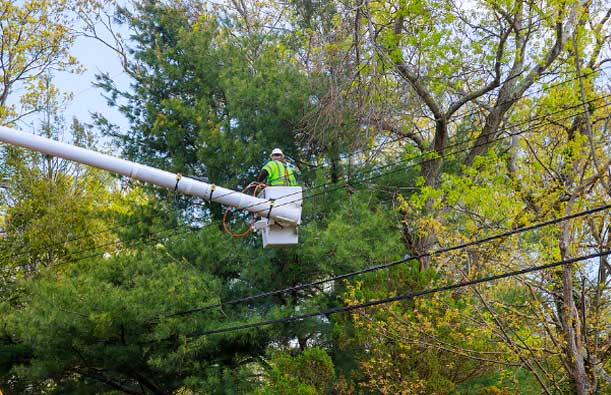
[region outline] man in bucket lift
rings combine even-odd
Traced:
[[[283,152],[278,148],[272,149],[271,156],[271,160],[267,162],[260,172],[258,178],[258,182],[263,182],[268,186],[297,186],[297,184],[293,168],[287,164]]]
[[[263,248],[288,246],[298,244],[298,222],[294,223],[285,222],[280,219],[271,219],[270,214],[275,207],[290,205],[296,209],[301,210],[302,200],[302,188],[297,185],[295,174],[297,169],[288,164],[283,153],[280,149],[276,148],[270,153],[271,161],[268,161],[262,169],[258,177],[259,184],[254,183],[256,187],[260,187],[263,181],[267,187],[263,189],[259,197],[269,201],[269,212],[258,221],[254,222],[254,228],[262,233]]]

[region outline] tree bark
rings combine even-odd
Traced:
[[[562,301],[560,301],[559,316],[560,314],[562,330],[565,342],[565,351],[567,355],[570,366],[569,374],[573,383],[576,395],[588,395],[591,386],[585,368],[586,352],[582,330],[581,323],[573,295],[574,290],[572,274],[572,265],[565,265],[562,269]],[[560,243],[560,248],[563,260],[569,259],[570,255],[568,251],[568,226],[564,226],[567,230]]]

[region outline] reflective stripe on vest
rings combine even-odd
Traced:
[[[296,186],[297,184],[294,174],[291,168],[279,161],[273,160],[275,161],[270,161],[265,165],[263,169],[267,171],[267,185],[272,186]]]

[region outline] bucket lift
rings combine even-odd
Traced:
[[[276,247],[298,244],[298,234],[297,229],[301,221],[302,191],[300,187],[266,187],[260,196],[253,196],[229,189],[217,186],[207,182],[158,169],[97,152],[6,127],[0,126],[0,141],[17,146],[80,163],[187,194],[253,213],[261,217],[254,227],[262,233],[264,247]]]
[[[254,228],[262,233],[263,248],[293,245],[298,243],[298,227],[283,220],[263,217],[259,221],[255,222]],[[266,187],[259,196],[266,200],[273,202],[272,211],[275,206],[289,205],[298,210],[301,210],[302,198],[302,191],[301,187],[293,186],[274,186],[272,187]]]

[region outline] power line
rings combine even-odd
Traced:
[[[557,111],[507,125],[498,129],[498,131],[506,130],[522,124],[531,122],[534,120],[542,118],[575,108],[581,107],[584,103],[580,103]],[[601,68],[581,74],[573,78],[550,85],[535,92],[535,93],[547,91],[555,87],[563,85],[583,77],[595,74],[606,69],[602,66]],[[314,186],[303,191],[304,193],[329,186],[334,184],[332,181]],[[476,141],[476,137],[465,141],[448,145],[446,149],[456,146],[465,145],[466,147],[469,142]],[[382,165],[375,169],[372,169],[368,172],[378,171],[386,168],[401,165],[393,162],[393,164]],[[499,105],[511,103],[531,95],[523,95],[519,98],[513,99],[498,103]],[[460,115],[452,120],[453,121],[479,112],[474,110]],[[402,160],[399,162],[406,162],[425,155],[424,152]],[[505,137],[501,137],[484,144],[477,145],[475,146],[486,145],[498,141]],[[611,96],[611,95],[603,95],[588,102],[606,98]],[[378,145],[381,146],[405,138],[403,137]],[[218,197],[221,198],[238,192],[232,191]],[[240,208],[245,209],[255,207],[260,204],[255,204],[248,206]],[[503,83],[520,76],[518,75],[507,78]],[[290,201],[275,207],[280,207],[297,201]],[[295,193],[284,196],[286,197],[298,195]],[[284,176],[280,176],[272,181],[279,180]],[[446,157],[449,155],[442,155],[438,159]],[[319,194],[324,194],[330,192],[327,190]],[[457,151],[450,154],[465,152],[463,151]],[[337,186],[331,191],[341,188]],[[424,130],[432,130],[432,127]]]
[[[422,161],[401,167],[396,168],[367,178],[363,178],[360,180],[356,180],[361,182],[387,175],[400,170],[418,165],[432,159],[424,159]],[[113,246],[123,244],[123,241],[119,241],[115,242],[111,242],[100,246],[90,248],[82,251],[92,251],[109,246]],[[328,193],[341,188],[341,186],[338,186],[333,189],[326,190],[310,196],[306,196],[302,199],[304,200]],[[67,242],[74,241],[86,238],[92,237],[95,235],[82,235],[71,239],[54,244],[57,245],[65,244]],[[165,233],[175,232],[175,228],[171,230],[163,230],[149,234],[142,235],[141,238],[158,235]],[[9,258],[9,259],[25,255],[32,254],[31,250],[6,256],[2,258]],[[109,231],[113,229],[117,229],[123,226],[129,226],[136,223],[140,223],[143,221],[134,221],[134,222],[109,228],[100,232]],[[513,133],[513,135],[519,135],[527,132],[532,129],[524,129],[524,130]],[[187,230],[181,233],[176,233],[176,235],[187,234],[191,232],[191,231],[185,223]],[[454,154],[458,152],[464,152],[459,150],[454,152],[448,152],[444,157]],[[501,136],[496,139],[491,141],[490,143],[506,138],[505,136]],[[105,253],[101,253],[88,256],[82,259],[102,255]],[[607,95],[591,100],[600,100],[611,95]],[[44,250],[46,246],[42,246],[34,251],[39,251]],[[550,122],[543,122],[536,126],[542,126]],[[277,206],[279,206],[292,203],[293,202],[287,202]],[[573,114],[564,118],[572,117],[578,114]],[[394,164],[391,166],[400,166],[400,164]],[[77,258],[76,261],[81,260],[81,258]],[[545,114],[549,116],[553,114]],[[249,206],[242,208],[244,209],[249,207]],[[236,193],[235,191],[230,193]],[[561,112],[558,111],[554,113]],[[565,109],[561,111],[567,110]],[[320,280],[323,281],[327,280]]]
[[[463,248],[495,239],[530,230],[569,219],[604,210],[611,206],[603,206],[565,217],[534,225],[529,227],[511,231],[498,235],[457,246],[439,250],[428,254],[424,254],[389,263],[385,265],[380,265],[365,269],[357,272],[349,273],[332,278],[313,283],[288,288],[284,290],[273,291],[266,293],[245,298],[238,300],[225,302],[219,305],[233,304],[242,301],[251,300],[260,297],[273,295],[278,293],[292,291],[319,284],[340,279],[345,278],[370,271],[378,270],[411,260],[426,256]],[[102,253],[84,257],[77,260],[90,258],[94,256],[102,255]],[[219,306],[207,306],[198,310],[200,311]],[[183,312],[184,315],[189,312]],[[152,239],[157,241],[159,239]],[[179,313],[174,315],[181,315]],[[174,235],[178,235],[176,232]]]
[[[135,245],[146,244],[150,242],[159,242],[163,241],[163,238],[171,238],[191,233],[191,230],[188,229],[182,232],[177,232],[176,233],[174,229],[164,230],[164,231],[142,236],[128,241],[128,243],[137,241],[131,245],[127,245],[127,247],[132,247]],[[71,262],[75,262],[92,258],[105,255],[107,251],[96,253],[85,256],[81,256],[71,261]],[[98,250],[105,247],[112,246],[117,246],[125,243],[121,241],[109,243],[89,249],[83,251],[93,251]],[[159,238],[151,237],[153,236],[159,236]],[[150,237],[149,241],[144,239]]]
[[[574,105],[549,113],[534,117],[527,120],[520,121],[498,128],[498,131],[508,131],[517,126],[530,123],[537,120],[544,119],[549,116],[557,114],[576,108],[583,106],[583,103],[579,103]],[[402,160],[398,163],[387,164],[371,170],[371,172],[402,165],[406,162],[425,156],[425,154],[417,154]],[[448,152],[433,159],[427,159],[416,164],[421,164],[427,161],[443,159],[456,154],[465,152],[465,149]],[[466,146],[477,139],[468,139],[468,140],[451,144],[445,147],[446,149],[454,147]],[[478,144],[468,148],[478,147],[484,145],[493,143],[507,138],[507,136],[500,136],[486,143]],[[611,94],[607,94],[591,99],[586,103],[591,103],[600,100],[611,97]],[[523,134],[531,130],[534,127],[531,127],[512,133],[513,136]],[[583,114],[583,111],[557,119],[557,121]],[[550,124],[550,122],[543,122],[540,124],[534,126],[544,126]],[[606,104],[599,107],[595,107],[594,109],[604,108]],[[318,187],[310,188],[308,191],[318,188]],[[324,186],[331,185],[331,183],[321,185]]]
[[[180,236],[183,236],[201,231],[205,228],[215,225],[219,225],[222,223],[218,220],[213,220],[208,222],[201,228],[194,229],[185,224],[181,225],[182,231],[177,231],[176,228],[159,230],[159,231],[144,234],[130,240],[125,241],[119,240],[81,250],[81,252],[95,251],[106,247],[121,246],[131,247],[137,245],[147,244],[150,242],[163,242],[165,238],[169,239]],[[83,255],[75,257],[71,262],[77,262],[83,260],[105,255],[108,251],[99,252],[84,256]],[[220,260],[224,260],[234,252],[230,252],[223,258]],[[149,238],[148,241],[144,239]]]
[[[211,330],[191,333],[186,336],[191,337],[196,337],[224,333],[270,325],[300,321],[304,319],[319,316],[327,316],[333,314],[347,312],[368,307],[390,303],[403,300],[407,300],[423,296],[446,291],[498,280],[561,266],[572,264],[578,262],[611,254],[611,250],[605,250],[600,252],[543,265],[530,267],[523,269],[471,280],[423,290],[381,299],[373,300],[367,302],[351,305],[339,307],[276,319],[275,319]]]
[[[165,238],[170,239],[175,237],[182,236],[195,232],[201,231],[203,228],[195,230],[188,228],[185,224],[186,230],[177,233],[175,229],[168,229],[143,235],[126,242],[121,241],[111,242],[84,250],[80,252],[95,251],[105,247],[124,245],[127,248],[133,247],[139,245],[145,245],[151,242],[163,242]],[[79,256],[69,262],[71,263],[76,262],[105,255],[109,251],[98,252],[84,256]],[[211,221],[204,228],[218,222],[220,221]],[[232,254],[230,253],[220,260],[224,260]],[[148,236],[150,239],[145,240]],[[157,236],[159,237],[152,237]]]
[[[161,235],[162,231],[155,234],[162,237],[158,238],[151,237],[150,240],[143,240],[147,237],[152,235],[145,235],[128,241],[127,243],[120,240],[119,241],[111,242],[98,246],[79,251],[81,252],[96,251],[106,247],[117,246],[121,245],[126,248],[129,248],[149,243],[150,242],[161,242],[163,237],[173,237],[185,234],[190,232],[177,233],[173,229],[165,230],[164,233],[169,233]],[[72,260],[69,255],[61,257],[58,264],[73,263],[106,255],[109,251],[101,251],[86,255],[75,256]]]
[[[381,177],[402,170],[422,164],[433,159],[423,159],[418,162],[407,164],[402,163],[417,158],[421,158],[425,155],[419,154],[404,160],[399,163],[394,163],[377,168],[366,173],[369,174],[387,168],[391,169],[381,173],[359,179],[353,180],[351,182],[362,182]],[[532,122],[533,119],[539,119],[565,111],[569,110],[576,106],[582,106],[580,104],[527,120],[518,122],[500,129],[503,130],[514,127],[516,125]],[[50,247],[95,236],[96,235],[80,235],[80,236],[50,245],[42,246],[33,251],[43,251]],[[349,182],[345,181],[341,185],[337,185],[333,188],[322,191],[302,198],[303,201],[318,196],[340,189]],[[141,220],[137,220],[124,225],[118,225],[99,231],[98,234],[143,222]],[[31,250],[2,257],[2,258],[9,259],[25,255],[32,254],[32,250]],[[458,150],[448,152],[436,159],[444,158],[466,151],[463,149],[456,149]],[[532,127],[513,133],[512,135],[520,135],[532,130]],[[468,144],[472,140],[467,141],[450,145],[447,148],[454,146],[457,147]],[[117,245],[123,243],[121,241],[114,243],[110,243],[106,245],[85,250],[89,251],[109,245]],[[499,136],[498,138],[491,140],[488,144],[504,139],[508,136]],[[560,120],[576,116],[582,113],[577,113],[558,119]],[[591,100],[591,102],[603,99],[611,95],[606,95]],[[542,122],[534,127],[545,126],[551,122]],[[278,207],[292,203],[296,201],[289,201],[275,206]],[[257,206],[257,203],[249,206],[240,208],[245,209]],[[237,191],[233,191],[221,196],[225,196],[234,193],[238,193]],[[596,108],[595,109],[604,107],[604,105]],[[161,230],[158,234],[166,231]],[[288,197],[294,194],[289,194]],[[146,234],[141,237],[146,237]],[[189,225],[182,225],[187,227]]]
[[[430,255],[439,253],[446,252],[476,244],[480,244],[485,242],[514,234],[523,232],[569,219],[607,209],[609,206],[603,206],[591,210],[539,224],[494,236],[484,239],[445,249],[438,250],[432,253],[424,254],[393,262],[384,265],[380,265],[354,272],[314,282],[260,294],[221,303],[191,310],[180,313],[175,313],[178,315],[201,311],[230,304],[234,304],[267,296],[294,291],[314,286],[344,278],[346,278],[371,271],[387,268],[409,260],[416,259]],[[162,233],[168,233],[173,232],[175,236],[190,233],[191,229],[181,233],[177,233],[173,230],[164,230],[146,235],[142,235],[141,238],[161,235],[163,237]],[[89,249],[84,251],[91,251],[108,246],[112,246],[122,244],[122,240]],[[76,259],[79,260],[89,258],[95,256],[103,255],[105,253],[100,253]],[[156,241],[160,239],[151,238]],[[142,221],[134,221],[137,223]]]
[[[135,222],[108,227],[101,230],[94,234],[91,233],[83,234],[65,240],[47,244],[41,246],[34,249],[25,247],[19,252],[3,256],[0,257],[3,260],[8,259],[12,259],[17,258],[21,256],[34,254],[38,252],[48,251],[49,248],[63,246],[68,243],[69,243],[85,239],[88,239],[99,236],[101,234],[139,223],[142,223],[142,221]]]
[[[588,215],[607,210],[611,208],[611,204],[609,204],[562,217],[542,222],[529,226],[505,232],[484,238],[444,248],[438,249],[434,251],[407,257],[384,264],[376,265],[359,270],[334,276],[321,280],[262,293],[196,308],[175,313],[167,316],[178,316],[190,314],[224,306],[237,304],[275,295],[293,292],[352,277],[363,274],[388,268],[414,260],[439,254],[460,250],[469,247],[508,237],[517,234],[533,230]]]
[[[507,78],[502,82],[498,85],[502,85],[505,83],[513,79],[517,78],[522,74],[516,74],[518,75],[511,76]],[[599,70],[595,70],[581,75],[578,77],[586,76],[599,72]],[[575,78],[569,80],[563,81],[557,84],[555,86],[565,84],[575,79]],[[531,20],[527,18],[526,20],[530,23],[537,23],[541,21],[539,20],[535,21],[531,21]],[[521,99],[519,98],[515,99],[514,99],[507,101],[507,103],[512,102]],[[543,91],[549,89],[555,85],[546,88],[542,88],[541,90]],[[458,117],[463,117],[469,114],[469,112],[465,113]],[[322,187],[325,185],[320,185],[314,188],[320,187]],[[529,95],[523,95],[521,98],[528,96]],[[231,5],[225,5],[231,8],[232,8]],[[471,114],[475,113],[475,111],[474,110]],[[385,143],[381,145],[385,145],[387,143]]]
[[[353,180],[349,182],[363,182],[399,171],[425,163],[434,159],[422,159],[418,162],[409,164],[404,163],[415,159],[424,157],[424,154],[418,154],[400,161],[400,163],[393,163],[381,166],[375,169],[372,169],[366,173],[368,174],[386,169],[390,170],[371,176]],[[527,123],[578,107],[582,106],[582,104],[578,104],[550,113],[546,114],[499,128],[499,130],[506,130],[522,124]],[[303,196],[301,200],[305,200],[340,189],[350,181],[344,181],[342,184],[333,186],[333,188],[309,195]],[[74,238],[52,244],[55,245],[61,245],[70,242],[79,240],[91,237],[95,235],[81,235]],[[123,225],[119,225],[102,230],[97,234],[106,232],[137,223],[143,222],[141,221],[136,221]],[[447,153],[435,159],[446,158],[466,151],[463,149],[458,149]],[[447,146],[446,148],[465,146],[475,139],[470,139],[463,142],[458,142]],[[32,250],[21,253],[15,253],[1,258],[9,259],[32,253]],[[587,102],[591,103],[611,96],[611,95],[602,95]],[[514,136],[523,134],[531,130],[532,127],[511,134]],[[508,136],[500,136],[485,144],[490,144],[506,138]],[[311,191],[331,184],[325,183],[309,189],[306,191]],[[278,207],[296,202],[298,200],[293,200],[277,205]],[[584,112],[581,112],[558,119],[560,120],[576,116]],[[551,122],[542,122],[534,127],[541,127]],[[41,251],[50,246],[48,245],[39,247],[36,251]],[[240,208],[245,209],[257,206],[259,204],[255,204],[248,206]],[[225,196],[237,192],[233,191],[221,196]],[[596,109],[606,106],[605,105],[593,108]],[[290,194],[285,196],[286,197],[297,194]]]
[[[351,181],[354,182],[361,182],[366,181],[419,165],[435,160],[437,160],[458,154],[466,152],[466,149],[459,149],[448,152],[433,159],[423,159],[418,162],[410,164],[403,163],[409,161],[419,158],[423,158],[427,154],[417,154],[402,160],[398,163],[393,163],[381,166],[376,169],[373,169],[368,173],[394,167],[396,168],[368,177]],[[517,122],[498,129],[501,131],[510,129],[521,124],[527,123],[569,110],[584,105],[581,103],[569,107],[523,121]],[[342,183],[331,188],[323,191],[304,196],[300,200],[299,198],[276,205],[275,207],[279,207],[325,194],[343,188],[349,181],[343,181]],[[471,147],[466,147],[469,149],[476,147],[490,144],[507,138],[508,136],[500,136],[487,142],[475,145]],[[467,146],[473,139],[448,145],[446,149],[453,147]],[[532,130],[533,126],[510,134],[509,136],[515,136],[523,134]],[[583,111],[560,118],[555,122],[583,114]],[[587,103],[611,97],[611,94],[592,99]],[[306,190],[308,191],[329,185],[330,183],[326,183]],[[540,127],[550,124],[550,122],[543,122],[533,127]],[[253,205],[243,207],[240,209],[246,209],[258,206],[260,204],[251,204]],[[298,195],[300,193],[291,193],[283,197],[283,199],[292,196]],[[593,108],[596,109],[606,107],[606,105]]]
[[[120,240],[112,241],[98,246],[94,246],[79,251],[80,253],[99,250],[106,247],[120,246],[135,241],[139,242],[148,237],[150,237],[152,241],[162,241],[162,238],[180,236],[199,231],[201,229],[192,229],[186,224],[182,224],[179,228],[186,228],[181,232],[177,232],[177,228],[168,229],[164,229],[154,232],[146,233],[127,241]],[[50,247],[64,244],[71,241],[75,241],[96,236],[91,234],[87,235],[81,235],[80,237],[51,245],[46,245],[35,249],[31,249],[4,257],[0,257],[0,259],[9,259],[21,256],[30,255],[36,252],[46,250]],[[81,255],[77,255],[72,261],[73,262],[104,255],[107,251],[85,256]],[[143,222],[141,220],[130,223],[106,229],[105,231],[109,231],[113,228],[120,228]],[[210,221],[208,225],[219,221]]]
[[[417,154],[402,160],[398,163],[393,163],[381,166],[368,172],[370,174],[374,172],[386,169],[391,169],[372,176],[351,181],[354,182],[361,182],[387,175],[435,160],[446,158],[458,154],[466,152],[467,149],[491,144],[498,141],[504,140],[508,137],[521,135],[530,131],[534,128],[552,124],[549,122],[540,122],[540,123],[510,134],[507,136],[500,136],[487,142],[469,146],[473,139],[448,145],[446,148],[466,146],[465,148],[447,152],[443,155],[433,158],[425,158],[427,154]],[[572,106],[523,121],[517,122],[498,129],[500,131],[509,130],[517,125],[528,123],[541,119],[566,111],[583,106],[583,102]],[[305,200],[331,192],[342,188],[350,182],[344,180],[341,184],[337,184],[332,188],[298,198],[275,205],[275,207],[279,207]],[[556,119],[555,122],[574,117],[585,112],[581,111],[567,116]],[[586,103],[589,103],[611,97],[611,93],[590,100]],[[258,206],[262,203],[258,203],[243,207],[239,209],[246,209]],[[299,192],[285,195],[283,199],[292,196],[297,196]],[[310,191],[319,187],[331,185],[328,183],[306,190]],[[417,162],[409,164],[405,162],[414,160],[420,158],[422,159]],[[606,107],[606,104],[598,107],[594,107],[594,110]],[[222,196],[225,196],[235,192],[231,192]]]
[[[566,84],[579,78],[595,74],[600,72],[606,70],[603,66],[601,68],[584,73],[574,78],[556,83],[540,89],[536,92],[541,92],[549,90],[554,87]],[[542,116],[523,121],[517,122],[516,123],[499,128],[500,131],[525,123],[530,122],[534,119],[540,118]],[[398,166],[399,164],[395,163],[381,166],[375,169],[372,169],[368,172],[378,171],[391,166]],[[307,191],[310,191],[334,184],[329,182],[327,183],[323,183],[308,189]],[[477,113],[477,111],[472,111],[460,115],[452,120],[453,121],[460,118]],[[529,97],[531,95],[524,95],[519,98],[499,103],[504,104],[514,102],[525,97]],[[452,145],[448,145],[446,148],[461,144],[465,144],[476,139],[470,139],[461,143],[457,143]],[[575,105],[553,113],[547,114],[547,116],[573,108]],[[373,148],[391,143],[398,140],[392,140],[373,147]],[[592,101],[604,98],[609,96],[602,96],[598,98],[592,99]],[[416,157],[413,157],[402,160],[403,163]],[[516,77],[516,75],[505,80],[504,83]],[[231,192],[223,196],[231,194]],[[445,155],[440,158],[446,157]],[[329,191],[325,191],[326,194]],[[427,130],[433,128],[428,128]],[[404,137],[399,138],[403,139]]]
[[[84,235],[86,236],[81,236],[74,239],[68,240],[60,243],[62,243],[63,244],[68,241],[74,241],[88,237],[92,237],[93,235],[88,236]],[[567,83],[572,80],[568,80],[557,84],[558,85],[564,84]],[[587,75],[595,73],[593,72],[598,72],[598,70],[585,74],[583,75]],[[510,79],[508,78],[505,82]],[[465,116],[465,114],[461,115],[464,116]],[[107,231],[108,231],[108,229],[104,230]],[[327,190],[325,193],[328,192]],[[118,228],[118,225],[117,227],[114,228]],[[513,78],[515,77],[510,77]],[[544,90],[546,89],[541,89]],[[90,89],[89,87],[88,89]],[[318,187],[320,187],[319,185]],[[306,198],[308,198],[307,196]],[[127,226],[126,224],[125,226]],[[78,93],[77,94],[78,96]],[[30,252],[31,254],[31,251]]]
[[[550,89],[551,87],[569,83],[570,81],[599,72],[602,68],[598,70],[594,70],[580,75],[580,76],[564,81],[560,82],[555,85],[540,89],[543,91]],[[501,86],[507,82],[516,78],[518,78],[524,73],[518,73],[517,75],[513,75],[506,78],[498,84]],[[528,18],[524,18],[524,21],[526,21],[530,24],[537,24],[541,22],[544,18],[540,18],[536,20],[531,20],[529,16]],[[505,102],[497,103],[497,104],[503,104],[507,103],[514,102],[524,97],[526,97],[529,95],[522,95],[520,98],[512,99]],[[235,9],[235,7],[233,7],[229,4],[222,6]],[[469,114],[469,111],[468,113],[458,116],[463,117]],[[523,27],[518,30],[525,29],[528,27]],[[476,111],[472,111],[471,114],[477,113]],[[323,185],[321,185],[316,188],[323,187]],[[382,146],[387,143],[383,143]]]
[[[526,97],[529,97],[536,93],[544,92],[550,90],[555,87],[567,84],[580,78],[595,74],[608,69],[601,67],[602,68],[581,74],[573,78],[556,83],[540,89],[530,94],[524,95],[518,98],[512,99],[497,103],[497,105],[502,105],[512,103],[520,100]],[[458,115],[449,122],[454,122],[465,117],[479,113],[481,111],[475,110]],[[402,136],[395,139],[373,146],[372,149],[382,148],[382,146],[407,138]],[[522,123],[530,122],[533,118],[529,120],[519,122],[499,128],[500,131],[505,130],[508,128],[513,127]],[[327,182],[308,189],[309,191],[334,184],[331,182]],[[517,78],[520,74],[506,79],[501,85],[513,79]],[[426,128],[422,131],[432,131],[436,127],[432,127]],[[465,143],[476,140],[475,137],[474,139],[470,139],[464,142]],[[582,104],[569,107],[570,108],[581,106]],[[380,168],[384,168],[389,165],[384,165]],[[354,153],[349,155],[350,156],[354,156]],[[282,179],[280,177],[274,180]],[[449,145],[447,149],[453,145]],[[412,158],[408,158],[410,161]],[[316,169],[320,167],[315,167]]]
[[[37,252],[42,252],[54,247],[63,246],[69,243],[85,239],[88,239],[99,236],[101,234],[106,233],[135,225],[144,223],[144,220],[140,219],[136,220],[130,221],[124,224],[119,224],[101,229],[94,234],[90,233],[81,234],[67,239],[43,245],[34,249],[25,247],[22,251],[0,257],[0,260],[5,259],[11,259],[26,255],[30,255]],[[156,232],[151,232],[150,235],[170,231],[175,231],[176,228],[172,229],[163,229]],[[179,227],[189,227],[189,224],[180,224]],[[106,245],[103,245],[98,247],[94,247],[93,249],[100,248]],[[120,242],[116,243],[110,243],[110,245],[115,244],[119,244]],[[141,236],[142,237],[148,236],[146,234]],[[89,251],[92,249],[88,249],[84,251]]]
[[[548,91],[555,87],[564,85],[577,80],[583,77],[585,77],[602,72],[606,70],[611,70],[611,68],[600,67],[601,68],[581,74],[573,78],[549,85],[536,90],[528,94],[525,94],[518,98],[512,99],[497,103],[496,106],[516,102],[527,97],[532,97],[534,94]],[[448,123],[452,123],[469,116],[479,114],[483,111],[479,110],[471,110],[453,117]],[[371,147],[372,150],[384,148],[383,146],[408,138],[404,136],[401,136],[378,144]],[[422,129],[423,132],[427,131],[431,131],[436,128],[433,126]],[[501,85],[510,80],[506,79]]]

